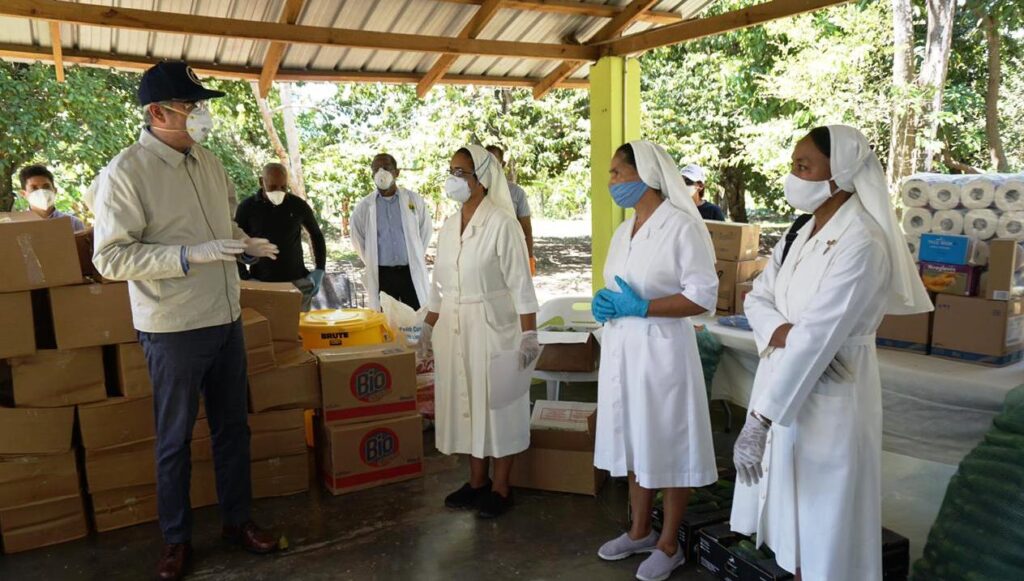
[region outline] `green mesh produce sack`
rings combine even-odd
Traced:
[[[719,340],[705,327],[696,334],[700,358],[709,402],[711,395],[713,378],[721,359],[723,348]]]
[[[922,558],[915,563],[912,577],[916,581],[946,580],[985,581],[1024,580],[1024,384],[1009,392],[1005,400],[1003,410],[994,420],[994,425],[981,443],[964,458],[950,482],[936,521],[930,531]]]

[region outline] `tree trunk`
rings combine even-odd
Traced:
[[[914,154],[916,143],[917,120],[914,114],[915,107],[911,106],[914,76],[912,0],[892,0],[893,23],[894,31],[893,86],[893,106],[888,164],[889,189],[890,195],[895,196],[903,179],[915,172]]]
[[[745,206],[745,171],[743,167],[728,166],[722,170],[722,187],[723,191],[722,206],[723,210],[732,221],[744,223],[749,222]]]
[[[12,211],[16,196],[12,181],[15,173],[15,164],[0,164],[0,211],[8,212]]]
[[[281,85],[280,93],[282,101],[282,112],[289,156],[292,181],[292,192],[304,200],[308,199],[305,191],[300,144],[291,93],[291,84],[285,83]]]
[[[940,112],[941,113],[953,31],[953,21],[957,0],[926,0],[927,12],[927,33],[924,57],[919,75],[918,84],[927,91],[924,109],[922,129],[925,137],[923,166],[926,171],[930,171],[936,154],[940,153],[943,146],[937,139]]]
[[[985,98],[986,124],[986,135],[992,165],[999,172],[1009,172],[1009,167],[1000,134],[998,105],[1001,80],[1001,39],[998,27],[998,19],[992,14],[982,14],[981,19],[987,42],[987,67],[988,77]]]
[[[259,86],[257,81],[252,81],[250,85],[262,117],[265,128],[272,146],[280,162],[286,167],[290,166],[288,155],[274,124],[273,118],[273,114],[266,99],[260,97],[259,90]],[[290,187],[295,191],[295,187],[294,176],[289,172]]]

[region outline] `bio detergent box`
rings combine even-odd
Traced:
[[[384,344],[371,346],[321,350],[313,351],[319,362],[324,422],[328,424],[364,422],[373,419],[400,416],[416,412],[416,362],[414,352],[396,344]]]
[[[421,416],[414,412],[399,417],[352,424],[319,424],[317,449],[320,455],[320,472],[325,486],[329,492],[336,495],[420,477],[423,472],[423,442]]]

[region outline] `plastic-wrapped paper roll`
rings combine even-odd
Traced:
[[[966,213],[963,226],[963,233],[972,238],[979,240],[989,240],[995,237],[999,222],[999,216],[995,211],[988,209],[981,209],[979,210],[971,210]]]
[[[903,202],[906,207],[915,208],[925,207],[928,203],[928,198],[931,185],[928,181],[921,177],[917,176],[912,176],[904,181],[901,187],[901,195]]]
[[[1005,212],[1024,212],[1024,176],[1017,176],[1014,178],[1008,179],[1002,182],[996,189],[994,196],[994,202],[997,208]]]
[[[904,233],[919,235],[930,232],[932,228],[932,214],[930,210],[926,208],[907,208],[903,214],[902,224]]]
[[[951,210],[958,207],[961,202],[961,189],[959,185],[951,181],[933,183],[928,193],[928,206],[935,210]]]
[[[991,207],[994,203],[996,190],[1003,180],[993,175],[982,175],[958,179],[958,182],[961,188],[961,204],[968,209],[983,209]]]
[[[970,261],[971,264],[977,266],[987,266],[989,261],[990,251],[988,243],[980,240],[976,240],[973,242],[972,255]]]
[[[916,263],[919,259],[920,242],[921,238],[920,234],[904,234],[909,252]]]
[[[964,222],[965,212],[961,210],[943,210],[935,213],[932,219],[932,227],[931,232],[939,234],[961,235],[964,231]]]
[[[1003,215],[1000,217],[996,232],[996,237],[1024,241],[1024,212],[1012,212]]]

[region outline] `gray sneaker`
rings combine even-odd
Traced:
[[[637,572],[636,579],[643,581],[663,581],[669,578],[672,574],[674,570],[685,564],[685,555],[682,547],[678,547],[675,556],[670,556],[659,549],[654,550],[651,554],[640,566]]]
[[[608,561],[614,561],[621,560],[638,553],[651,553],[656,547],[659,536],[653,531],[646,537],[639,540],[632,540],[627,532],[618,537],[604,544],[598,551],[598,556],[602,559]]]

